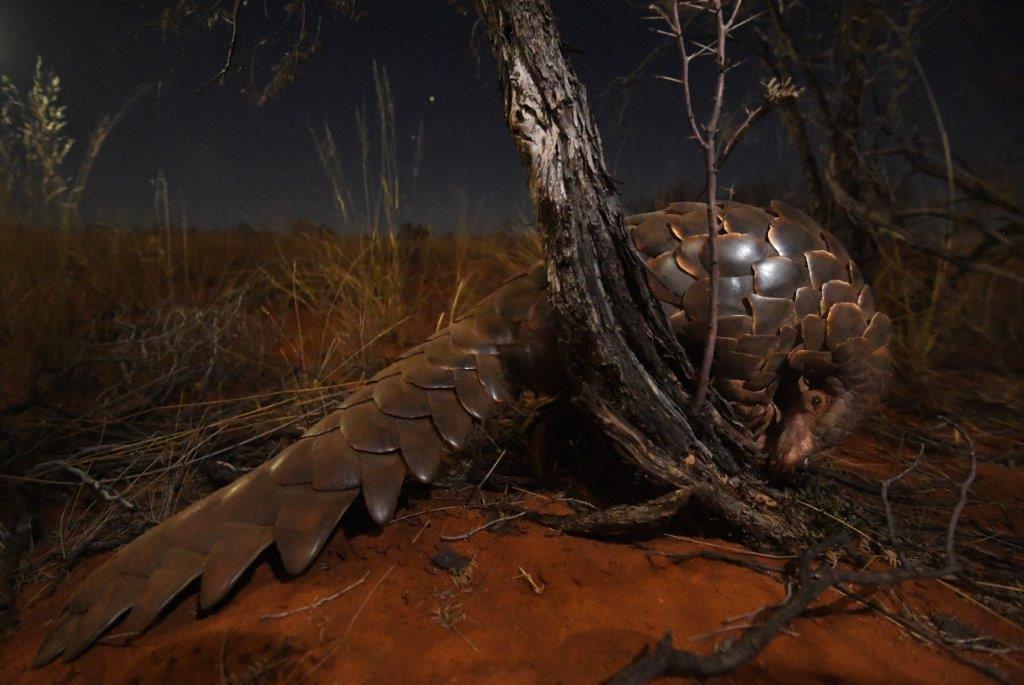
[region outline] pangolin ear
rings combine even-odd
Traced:
[[[805,392],[810,389],[810,385],[807,380],[805,376],[801,375],[798,379],[798,388],[801,393]]]

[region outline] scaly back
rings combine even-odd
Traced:
[[[850,402],[858,411],[845,413],[823,441],[833,444],[876,403],[890,374],[890,318],[877,311],[871,289],[841,243],[802,211],[775,200],[770,211],[733,202],[720,203],[719,216],[724,224],[716,240],[720,268],[719,315],[713,375],[714,386],[728,399],[755,435],[763,435],[782,414],[774,398],[788,371],[822,387],[837,383],[858,396]],[[704,203],[671,203],[664,210],[628,217],[632,238],[648,269],[648,282],[680,341],[697,358],[707,336],[710,289],[707,208]]]

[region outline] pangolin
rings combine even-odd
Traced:
[[[427,484],[434,478],[444,453],[464,446],[475,422],[488,418],[499,404],[515,402],[523,391],[552,395],[564,388],[555,338],[557,327],[547,295],[546,271],[540,267],[511,279],[461,317],[381,371],[275,458],[139,536],[98,567],[75,591],[38,651],[36,665],[77,658],[120,619],[119,634],[141,634],[176,596],[200,578],[198,602],[204,610],[218,604],[262,552],[273,544],[288,574],[298,574],[310,565],[344,513],[360,497],[375,522],[384,526],[392,517],[403,481],[410,475]],[[718,333],[713,382],[754,434],[764,440],[778,470],[792,471],[820,448],[836,443],[876,404],[890,375],[890,319],[876,309],[871,290],[841,244],[803,212],[777,201],[768,210],[725,201],[718,208],[723,227],[716,238],[721,273]],[[660,211],[632,216],[626,219],[636,250],[646,265],[649,285],[683,346],[699,352],[706,336],[710,288],[706,204],[677,202]]]

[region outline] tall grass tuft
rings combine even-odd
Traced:
[[[16,222],[55,225],[65,229],[80,224],[80,203],[95,162],[110,133],[144,91],[140,90],[115,113],[101,117],[89,139],[76,167],[72,168],[70,155],[76,141],[67,134],[68,116],[66,106],[61,103],[61,80],[54,72],[45,68],[42,59],[38,57],[30,87],[23,93],[8,75],[0,75],[0,219],[10,223]]]

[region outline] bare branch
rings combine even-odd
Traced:
[[[368,579],[370,573],[368,570],[363,576],[341,590],[325,597],[316,599],[309,604],[297,608],[276,613],[260,615],[259,619],[260,621],[282,618],[302,612],[313,610],[340,597],[356,587],[362,584]]]
[[[196,91],[200,93],[212,84],[217,83],[223,85],[225,79],[233,67],[235,67],[234,59],[238,44],[240,33],[239,29],[240,25],[239,19],[242,2],[241,0],[234,0],[234,3],[231,17],[228,21],[231,27],[231,33],[226,53],[225,61],[220,70]]]
[[[719,300],[720,272],[716,238],[720,227],[717,209],[717,174],[722,162],[718,147],[718,138],[725,97],[726,75],[729,69],[726,51],[727,40],[741,9],[742,0],[736,0],[727,20],[723,0],[708,0],[702,3],[682,3],[688,9],[711,14],[714,19],[714,43],[691,41],[698,49],[690,52],[679,10],[681,3],[672,1],[670,12],[657,5],[652,5],[652,9],[660,15],[674,38],[681,63],[681,77],[678,81],[681,86],[685,112],[692,135],[702,150],[705,161],[710,287],[708,329],[702,354],[694,403],[698,411],[703,407],[710,381],[717,335]],[[706,122],[700,124],[696,117],[690,78],[692,61],[707,55],[713,55],[715,64],[715,80],[711,102],[711,111]],[[729,153],[755,122],[768,112],[766,108],[763,112],[755,111],[726,146]]]
[[[844,189],[838,183],[832,175],[828,174],[826,178],[834,196],[842,208],[879,232],[924,254],[946,260],[964,269],[990,274],[1020,284],[1024,284],[1024,278],[1021,274],[985,263],[971,260],[941,248],[937,248],[913,240],[882,211],[870,208],[857,201]]]
[[[1012,199],[1004,195],[983,180],[958,165],[954,170],[954,180],[958,188],[969,196],[1019,216],[1024,216],[1024,207]],[[907,145],[902,150],[922,173],[938,178],[943,178],[947,172],[945,168],[928,157],[925,152],[915,147]]]
[[[918,453],[912,464],[895,476],[884,481],[881,488],[881,496],[887,520],[890,538],[896,552],[901,565],[905,568],[911,567],[900,544],[896,528],[896,522],[892,512],[891,503],[889,497],[889,490],[891,485],[901,480],[919,467],[925,448],[923,443]]]
[[[526,516],[529,512],[523,511],[512,515],[500,517],[474,528],[464,533],[456,535],[442,535],[439,540],[450,541],[464,540],[470,538],[477,533],[495,526]]]
[[[774,613],[761,623],[746,629],[738,639],[707,655],[673,649],[671,633],[665,633],[652,653],[641,658],[612,677],[608,682],[614,685],[630,685],[648,682],[658,677],[671,676],[706,678],[730,673],[759,654],[792,621],[804,613],[826,590],[851,585],[870,588],[890,587],[908,580],[945,578],[957,574],[960,570],[954,550],[955,535],[970,486],[976,475],[977,457],[969,437],[956,423],[948,421],[970,445],[970,470],[960,486],[960,497],[948,520],[944,564],[937,566],[915,568],[905,565],[885,572],[855,571],[832,568],[826,562],[813,565],[826,552],[850,540],[850,531],[844,529],[827,537],[806,551],[800,559],[796,590],[790,593],[787,600],[776,606]],[[890,520],[890,530],[895,531],[895,524],[891,522],[891,508],[885,507]],[[904,477],[912,469],[908,469],[891,481]]]
[[[951,148],[949,138],[939,106],[926,73],[910,43],[907,32],[887,15],[886,20],[899,39],[905,52],[913,65],[927,97],[938,132],[942,147],[946,172],[947,190],[947,204],[950,212],[940,244],[945,251],[950,251],[956,222],[952,219],[956,198],[955,179]],[[936,272],[933,283],[930,308],[926,316],[929,317],[929,328],[931,318],[937,310],[945,281],[947,261],[943,260]]]
[[[784,101],[794,99],[799,96],[799,90],[792,83],[790,79],[781,81],[775,77],[765,83],[765,93],[763,101],[757,108],[748,111],[746,117],[722,148],[718,158],[718,167],[724,166],[726,161],[738,144],[757,122],[773,110],[775,106]]]
[[[129,511],[135,511],[137,507],[134,502],[127,499],[119,492],[109,485],[92,476],[82,469],[72,465],[66,461],[49,461],[38,464],[33,468],[32,473],[43,472],[54,467],[92,489],[95,494],[104,502],[112,502]]]
[[[755,123],[768,114],[774,106],[767,100],[753,110],[749,110],[745,119],[729,139],[723,147],[719,157],[719,162],[722,166],[732,153],[736,146],[749,131]]]
[[[955,564],[955,536],[960,516],[966,504],[969,490],[977,474],[977,456],[972,437],[962,428],[959,423],[947,417],[942,417],[943,421],[952,427],[968,445],[970,460],[969,474],[961,484],[959,498],[949,522],[946,539],[946,549],[947,563],[951,566]]]

